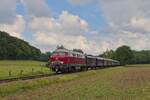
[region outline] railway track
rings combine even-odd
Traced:
[[[46,77],[57,75],[59,74],[53,73],[51,74],[43,74],[39,75],[27,76],[15,78],[5,79],[0,80],[0,84],[5,83],[13,82],[16,81],[25,80],[29,80],[41,78]]]
[[[28,80],[36,79],[41,78],[53,76],[58,75],[71,74],[69,73],[53,73],[49,74],[43,74],[37,75],[27,76],[15,78],[4,79],[0,79],[0,84],[5,83],[14,82],[15,81]],[[83,72],[81,70],[77,70],[79,71],[72,72],[70,73],[74,73]]]
[[[41,78],[53,76],[57,75],[66,74],[71,74],[69,73],[52,73],[50,74],[43,74],[37,75],[27,76],[14,78],[4,79],[0,79],[0,84],[5,83],[14,82],[15,81],[28,80],[36,79]],[[81,71],[76,71],[72,73],[80,72]]]

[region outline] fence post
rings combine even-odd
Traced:
[[[9,78],[11,75],[11,69],[9,72]]]
[[[41,73],[43,73],[43,67],[41,67]]]
[[[20,70],[20,75],[24,74],[23,73],[23,70]]]
[[[32,68],[32,76],[34,72],[34,68]]]

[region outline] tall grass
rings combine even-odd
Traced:
[[[0,79],[5,79],[17,77],[27,76],[40,74],[45,73],[50,73],[50,72],[49,68],[45,67],[45,62],[31,61],[25,61],[21,60],[19,61],[0,61]]]

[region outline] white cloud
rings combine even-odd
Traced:
[[[101,47],[102,51],[108,48],[109,49],[114,49],[122,45],[128,45],[132,47],[132,49],[140,50],[145,49],[150,49],[150,42],[149,44],[150,38],[150,18],[149,20],[150,15],[149,12],[150,14],[149,8],[150,10],[150,1],[146,0],[145,1],[141,0],[93,0],[95,1],[89,0],[69,0],[70,3],[80,5],[85,4],[89,4],[89,2],[94,2],[96,3],[98,1],[100,5],[99,7],[103,14],[103,18],[104,16],[107,22],[108,22],[109,26],[105,29],[98,31],[91,32],[92,35],[90,37],[93,41],[98,42]]]
[[[0,23],[13,23],[16,17],[16,0],[1,0],[0,3]]]
[[[86,33],[84,32],[88,32],[88,23],[84,20],[79,17],[80,16],[75,16],[71,14],[70,14],[66,11],[62,11],[62,12],[58,18],[59,19],[57,19],[50,17],[49,18],[45,17],[35,17],[31,19],[30,18],[29,25],[30,29],[33,31],[40,31],[44,32],[43,31],[55,33],[58,35],[59,34],[75,35],[80,35]]]
[[[148,19],[144,18],[132,18],[131,21],[131,23],[130,23],[132,27],[138,28],[145,31],[146,32],[150,32],[150,19],[146,18]]]
[[[84,5],[89,3],[93,1],[93,0],[68,0],[68,2],[74,5]],[[97,0],[94,0],[95,1]]]
[[[117,28],[117,30],[127,30],[134,31],[138,32],[139,31],[138,27],[139,28],[141,29],[139,30],[144,32],[147,31],[147,28],[143,28],[148,26],[145,26],[150,23],[149,19],[150,15],[149,16],[150,10],[149,12],[150,7],[149,4],[150,6],[150,1],[136,0],[114,0],[116,1],[110,0],[99,0],[100,4],[100,6],[104,15],[104,16],[107,20],[109,24],[110,22],[110,26]],[[138,25],[135,25],[136,24]]]
[[[30,30],[34,32],[33,36],[35,37],[35,41],[41,48],[41,46],[45,47],[49,46],[50,48],[53,47],[57,47],[55,46],[61,44],[63,45],[69,49],[77,48],[81,48],[82,49],[86,52],[90,53],[93,52],[92,48],[97,48],[95,42],[91,41],[88,41],[86,34],[90,31],[89,26],[87,22],[79,17],[80,16],[73,15],[66,11],[62,11],[62,12],[56,20],[56,18],[52,18],[36,17],[32,18],[29,23],[30,29]],[[95,50],[95,53],[99,51],[97,50]],[[45,22],[46,23],[41,23],[41,22]],[[44,48],[43,50],[45,51]]]
[[[98,48],[94,42],[90,41],[87,40],[87,38],[81,35],[76,36],[68,35],[59,34],[59,35],[52,33],[46,33],[48,34],[38,32],[38,33],[35,34],[35,38],[37,43],[41,46],[42,45],[44,47],[48,47],[49,45],[49,49],[50,51],[51,47],[57,47],[55,46],[60,44],[64,45],[66,48],[70,49],[72,49],[76,48],[84,50],[86,53],[90,53],[94,54],[98,53],[99,50],[100,52],[100,47],[98,50]],[[43,50],[45,51],[44,48]]]
[[[150,14],[149,16],[150,10],[149,12],[150,6],[149,7],[150,1],[136,0],[99,0],[100,6],[104,15],[103,15],[106,19],[108,22],[110,26],[110,28],[106,29],[107,35],[112,42],[116,44],[113,44],[119,46],[124,44],[127,45],[131,46],[134,49],[139,50],[146,49],[150,49],[150,42],[149,44],[150,38],[150,28],[149,30],[150,24],[150,18],[149,20]],[[115,41],[118,40],[119,42]],[[112,48],[116,47],[114,46],[115,47],[110,47]],[[111,36],[108,35],[111,34]]]
[[[50,10],[46,2],[46,0],[21,0],[21,1],[24,6],[24,7],[26,10],[28,14],[28,16],[32,17],[36,16],[37,17],[44,17],[42,16],[47,17],[51,16],[50,15]]]
[[[49,47],[49,49],[56,47],[56,45],[62,44],[63,45],[69,49],[78,48],[79,48],[83,49],[86,53],[97,54],[102,53],[102,52],[107,50],[108,49],[115,49],[120,46],[124,45],[128,45],[132,47],[132,49],[141,50],[150,48],[149,43],[150,38],[149,40],[150,35],[142,34],[138,32],[134,32],[117,28],[111,27],[113,30],[112,33],[110,29],[110,31],[104,35],[103,36],[104,33],[99,32],[90,30],[88,23],[84,20],[79,17],[80,16],[73,15],[67,12],[68,11],[63,11],[56,20],[56,18],[48,18],[40,17],[42,18],[36,17],[31,20],[30,21],[29,25],[32,31],[34,31],[35,41],[45,52],[44,47],[47,51],[48,48],[46,47]],[[141,22],[139,22],[132,20],[130,22],[130,26],[133,25],[133,26]],[[48,22],[46,23],[39,23],[41,22]],[[115,32],[117,33],[113,33],[113,32]]]
[[[2,24],[4,23],[0,24],[0,30],[3,31],[8,32],[10,35],[18,37],[21,37],[23,35],[21,34],[23,31],[25,26],[25,22],[23,18],[23,16],[19,15],[18,14],[14,23]]]

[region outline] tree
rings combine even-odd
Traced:
[[[118,48],[117,49],[115,53],[115,56],[116,60],[121,61],[119,62],[123,65],[131,63],[133,57],[133,53],[131,49],[130,48],[130,47],[123,45],[125,46],[122,46]]]
[[[83,50],[79,49],[73,49],[73,51],[78,52],[83,54],[84,53]]]
[[[121,61],[122,64],[130,63],[131,64],[150,64],[150,50],[145,50],[139,51],[131,50],[130,47],[126,46],[121,46],[123,47],[119,47],[116,51],[110,50],[105,51],[103,54],[102,54],[98,56],[106,58],[115,59]],[[125,58],[125,57],[127,54],[128,56]],[[127,59],[129,61],[124,61]],[[124,56],[124,60],[123,58]]]
[[[67,49],[62,45],[57,45],[56,49]]]
[[[47,53],[42,53],[39,59],[41,61],[48,61],[52,53],[50,52],[45,52]]]
[[[150,50],[144,50],[140,51],[133,51],[133,52],[134,58],[133,56],[132,63],[135,64],[149,64],[150,62]]]
[[[115,59],[114,55],[115,57],[115,51],[111,50],[107,50],[107,51],[100,55],[98,56],[111,59]]]

